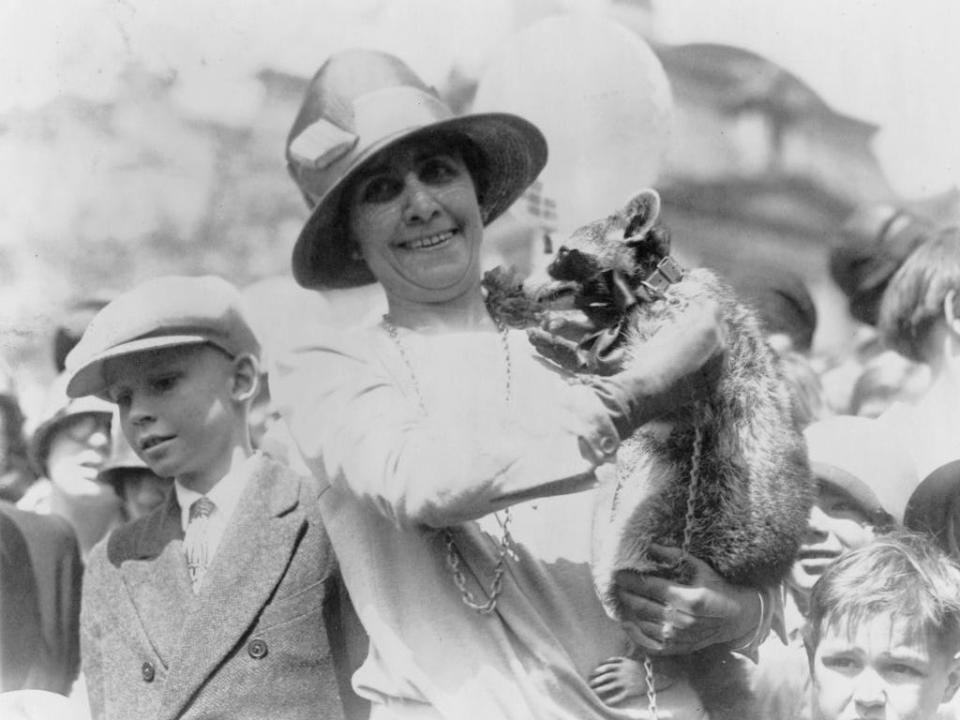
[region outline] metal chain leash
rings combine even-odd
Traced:
[[[702,426],[698,421],[694,428],[694,439],[691,456],[691,465],[689,475],[689,483],[682,549],[682,561],[687,559],[692,541],[692,536],[695,523],[695,505],[699,488],[700,470],[700,464],[702,455],[703,433]],[[694,416],[698,416],[699,404],[694,408]]]
[[[696,423],[694,429],[694,440],[691,455],[691,462],[683,538],[681,550],[682,556],[678,564],[689,558],[689,552],[692,541],[693,528],[695,521],[695,506],[697,494],[699,488],[700,464],[702,454],[703,434],[701,423]],[[657,709],[653,662],[648,655],[644,654],[644,665],[646,684],[646,691],[651,720],[660,720]],[[693,411],[696,417],[698,407]]]
[[[461,594],[461,601],[479,614],[488,615],[494,611],[503,589],[503,579],[506,568],[506,558],[513,555],[513,540],[509,530],[511,516],[509,507],[504,509],[502,520],[499,513],[494,513],[501,529],[501,536],[497,558],[490,587],[485,593],[488,598],[486,602],[479,602],[467,586],[467,579],[462,567],[461,556],[450,528],[444,529],[444,537],[447,554],[446,561],[451,571],[454,582]],[[383,322],[388,334],[396,346],[411,378],[421,412],[427,414],[424,396],[415,371],[392,318],[388,314],[383,316]],[[512,366],[508,335],[506,327],[499,317],[491,313],[498,329],[505,360],[505,398],[508,405],[512,400]]]
[[[643,666],[645,671],[646,687],[646,692],[648,703],[648,709],[650,714],[651,720],[659,720],[655,685],[655,681],[653,663],[649,655],[644,654]]]

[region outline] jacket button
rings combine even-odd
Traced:
[[[267,655],[268,651],[267,643],[261,639],[254,639],[247,646],[249,656],[254,659],[261,659]]]
[[[141,667],[141,673],[142,677],[145,682],[149,683],[153,681],[155,677],[155,669],[153,665],[149,662],[144,662]]]

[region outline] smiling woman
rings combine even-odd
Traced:
[[[678,330],[664,330],[643,366],[606,378],[581,382],[543,363],[521,331],[509,330],[489,311],[481,285],[480,249],[485,225],[506,211],[545,166],[547,148],[540,130],[516,115],[489,113],[458,117],[395,56],[357,49],[333,56],[315,76],[290,135],[287,153],[290,171],[313,210],[293,250],[295,279],[306,288],[349,287],[378,281],[385,291],[389,312],[377,326],[333,330],[319,326],[271,369],[271,390],[309,469],[330,486],[321,496],[321,509],[347,588],[370,639],[370,653],[353,677],[352,686],[373,704],[372,718],[633,718],[648,703],[643,693],[609,706],[588,685],[588,674],[602,659],[625,653],[629,642],[622,627],[606,615],[595,594],[589,566],[594,470],[614,459],[621,435],[653,417],[653,407],[670,407],[690,390],[686,380],[721,349],[715,306],[692,304]],[[673,616],[682,617],[673,653],[697,643],[750,642],[761,619],[755,591],[727,585],[711,572],[671,599]],[[657,702],[677,717],[702,718],[689,684],[681,681],[657,693]],[[663,603],[624,590],[633,620],[659,623],[667,610]]]

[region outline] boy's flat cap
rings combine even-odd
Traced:
[[[104,395],[107,386],[103,370],[104,361],[125,355],[174,346],[208,343],[220,348],[232,357],[250,353],[259,359],[260,345],[244,316],[240,294],[232,284],[216,276],[165,276],[146,281],[118,296],[105,306],[91,321],[80,340],[66,358],[67,386],[67,396]]]

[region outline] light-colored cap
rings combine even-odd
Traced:
[[[233,285],[219,277],[164,276],[147,281],[116,297],[93,318],[77,345],[67,356],[66,369],[69,379],[66,390],[68,395],[75,398],[87,395],[103,396],[107,386],[103,370],[105,361],[122,356],[167,347],[206,343],[216,346],[232,357],[249,354],[259,358],[260,345],[243,313],[240,294]]]

